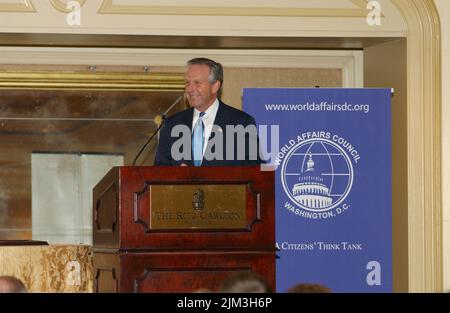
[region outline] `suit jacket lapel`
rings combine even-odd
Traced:
[[[192,124],[193,120],[194,108],[191,107],[187,112],[185,117],[183,118],[183,122],[184,122],[187,127],[188,125],[191,135],[192,133]],[[183,163],[184,163],[189,166],[193,166],[193,157],[192,144],[190,148],[191,152],[191,158],[188,160],[183,160],[182,164]],[[191,141],[192,139],[192,134],[191,136]]]
[[[220,100],[218,110],[216,114],[215,121],[214,119],[213,125],[215,125],[221,127],[224,131],[225,123],[224,106],[224,105]]]
[[[226,120],[225,122],[224,105],[220,100],[219,102],[219,106],[216,115],[215,119],[213,122],[213,127],[216,126],[221,128],[222,130],[222,135],[224,135]],[[213,163],[218,161],[212,160],[207,160],[203,157],[202,165],[209,165]],[[213,131],[211,131],[211,134],[209,138],[208,137],[207,149],[209,149],[209,140],[213,138]]]

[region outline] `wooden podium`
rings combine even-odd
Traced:
[[[260,167],[114,167],[93,189],[93,240],[94,262],[94,292],[191,292],[201,287],[216,291],[224,277],[241,271],[251,271],[264,277],[275,291],[275,234],[274,211],[274,171],[260,171]]]

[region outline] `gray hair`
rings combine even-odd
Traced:
[[[219,80],[222,88],[223,80],[223,66],[219,63],[207,58],[195,58],[193,59],[192,59],[187,62],[187,66],[189,67],[193,65],[206,65],[208,66],[210,70],[210,74],[208,78],[210,83],[214,83]]]
[[[271,293],[272,291],[269,285],[265,279],[259,275],[252,272],[239,272],[235,274],[230,276],[229,276],[223,280],[220,284],[219,288],[219,292],[226,293]]]

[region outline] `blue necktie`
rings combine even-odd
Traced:
[[[199,118],[194,128],[192,142],[192,146],[194,161],[194,165],[196,166],[200,166],[202,162],[203,156],[204,134],[204,126],[202,118],[205,114],[204,112],[200,112]]]

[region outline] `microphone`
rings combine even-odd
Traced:
[[[146,142],[139,151],[133,161],[132,166],[135,166],[136,161],[147,146],[156,135],[162,127],[166,118],[168,112],[182,99],[184,95],[182,95],[174,101],[171,105],[163,114],[159,115],[158,115],[153,119],[154,123],[159,126],[157,128]]]

